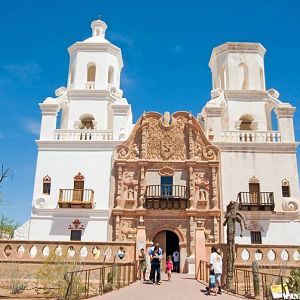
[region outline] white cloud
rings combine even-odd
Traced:
[[[36,78],[39,77],[40,72],[40,68],[38,64],[34,62],[30,62],[32,63],[16,64],[14,64],[2,65],[2,68],[14,76],[23,81],[28,81],[32,79],[32,78]]]
[[[122,34],[116,33],[112,33],[109,35],[109,39],[117,43],[118,42],[124,44],[129,47],[132,47],[134,43],[133,42],[129,37],[121,35]]]
[[[124,78],[123,76],[121,82],[122,88],[131,88],[136,86],[136,80],[132,78],[127,76],[128,75],[124,75]]]
[[[172,53],[177,54],[181,53],[183,49],[184,48],[180,45],[176,45],[171,51]]]
[[[37,121],[32,119],[26,118],[21,120],[21,126],[22,126],[24,130],[35,135],[39,135],[40,131],[40,122]]]

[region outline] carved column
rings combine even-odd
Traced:
[[[145,112],[142,117],[142,124],[143,128],[142,128],[141,145],[141,157],[142,159],[146,158],[146,152],[147,154],[146,148],[147,150],[146,146],[146,142],[147,130],[145,122],[146,114],[145,116]]]
[[[143,165],[141,165],[140,170],[140,193],[139,204],[138,208],[142,209],[144,204],[145,194],[145,188],[146,190],[145,183],[145,166]]]
[[[122,179],[123,171],[123,167],[119,165],[117,168],[117,191],[116,202],[116,206],[117,208],[121,208],[121,201],[122,185]]]
[[[219,231],[219,221],[220,221],[219,217],[215,216],[214,215],[213,222],[213,238],[214,236],[215,243],[219,243],[220,242]]]
[[[218,203],[217,186],[217,168],[216,166],[212,166],[211,168],[212,172],[212,209],[217,209]]]
[[[193,131],[191,127],[189,127],[189,159],[193,159],[194,157],[194,146]]]
[[[117,240],[117,242],[120,238],[120,216],[118,215],[116,215],[115,220],[115,240]]]
[[[194,193],[194,170],[193,166],[189,166],[189,191],[190,195],[189,193],[190,208],[195,208]]]
[[[190,255],[194,255],[195,250],[194,247],[195,246],[194,243],[194,217],[192,216],[190,216],[189,225],[189,233],[190,237],[189,235],[190,241]]]

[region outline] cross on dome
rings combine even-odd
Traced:
[[[101,20],[99,15],[99,19],[92,22],[91,24],[92,32],[92,36],[99,36],[101,38],[105,38],[105,32],[107,28],[107,26],[105,22]]]

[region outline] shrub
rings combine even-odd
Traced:
[[[68,272],[79,271],[80,269],[80,259],[76,256],[69,258],[66,252],[59,256],[54,253],[50,253],[48,257],[43,265],[40,269],[38,273],[38,280],[39,284],[45,293],[52,297],[56,299],[65,299],[68,288],[70,289],[70,284],[71,278]],[[73,276],[72,289],[72,294],[69,293],[67,299],[81,299],[81,295],[84,291],[84,287],[80,275],[75,273]]]

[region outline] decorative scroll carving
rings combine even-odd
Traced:
[[[138,186],[138,180],[134,179],[134,175],[135,175],[134,171],[125,171],[123,175],[123,182],[124,186],[123,195],[123,199],[128,200],[137,200]]]
[[[201,159],[202,157],[204,145],[203,139],[200,133],[199,132],[196,136],[194,148],[194,154],[195,158]]]
[[[183,160],[195,158],[199,160],[216,160],[218,157],[218,150],[208,142],[201,127],[191,114],[184,112],[175,113],[171,117],[169,112],[165,112],[164,117],[157,113],[144,113],[142,117],[134,129],[132,134],[128,140],[118,147],[116,153],[117,159],[135,159],[158,160]]]
[[[120,223],[120,227],[121,239],[123,241],[135,241],[137,229],[136,222],[134,219],[122,219]]]
[[[298,211],[299,209],[299,201],[297,199],[290,197],[283,197],[282,203],[282,207],[283,211]]]
[[[167,166],[163,167],[158,171],[158,172],[160,176],[173,176],[175,172],[174,169]]]
[[[122,178],[123,170],[122,166],[118,166],[117,173],[117,192],[116,203],[116,207],[120,208],[121,206],[121,200],[122,184]]]
[[[208,160],[216,160],[217,156],[217,151],[215,147],[210,145],[208,146],[206,146],[203,150],[203,154],[204,158],[206,158]]]

